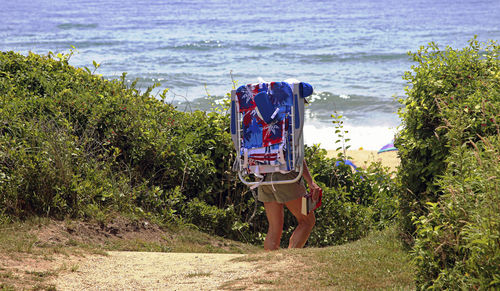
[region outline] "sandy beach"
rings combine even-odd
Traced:
[[[391,151],[378,154],[377,151],[367,150],[348,150],[347,155],[352,158],[351,161],[358,167],[366,168],[370,163],[380,161],[384,167],[389,167],[393,171],[395,171],[400,162],[400,161],[397,155],[398,151]],[[334,150],[327,150],[327,157],[336,157],[338,152]]]

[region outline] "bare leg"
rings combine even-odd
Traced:
[[[297,219],[298,225],[290,238],[289,243],[289,248],[302,248],[306,243],[315,224],[315,216],[313,211],[306,216],[301,213],[301,198],[296,199],[285,203],[287,207]]]
[[[283,229],[284,217],[284,211],[283,204],[276,202],[264,202],[264,205],[269,226],[268,227],[268,231],[264,243],[264,250],[275,250],[279,249]]]

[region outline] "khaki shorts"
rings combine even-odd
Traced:
[[[283,203],[294,200],[303,196],[307,193],[304,184],[302,177],[298,182],[285,184],[280,184],[261,186],[258,187],[258,200],[262,202],[274,202]],[[292,180],[297,177],[298,173],[293,171],[286,174],[277,173],[267,174],[264,181],[273,181]]]

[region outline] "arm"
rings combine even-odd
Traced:
[[[321,190],[321,189],[314,181],[311,174],[310,173],[307,166],[306,160],[304,158],[303,163],[303,176],[309,186],[312,196],[313,200],[318,200],[319,198],[319,194]]]

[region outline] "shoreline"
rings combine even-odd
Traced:
[[[385,152],[379,154],[374,150],[367,150],[359,149],[357,150],[347,150],[347,156],[352,158],[350,159],[357,167],[366,168],[370,164],[374,162],[381,162],[384,167],[389,167],[391,171],[395,171],[398,166],[399,166],[400,162],[397,151],[393,151]],[[327,157],[332,158],[336,158],[338,151],[332,150],[327,150]]]
[[[393,140],[397,132],[397,127],[400,126],[396,123],[390,123],[387,121],[380,121],[376,118],[374,118],[373,122],[368,121],[364,124],[353,124],[349,121],[345,121],[343,130],[348,132],[345,137],[349,139],[349,141],[345,143],[351,146],[350,149],[355,150],[360,149],[374,151],[376,155],[378,150]],[[303,130],[304,134],[304,142],[309,145],[316,144],[320,144],[321,147],[327,149],[334,149],[339,146],[336,141],[339,137],[335,132],[336,129],[331,122],[323,122],[316,120],[306,119]]]

